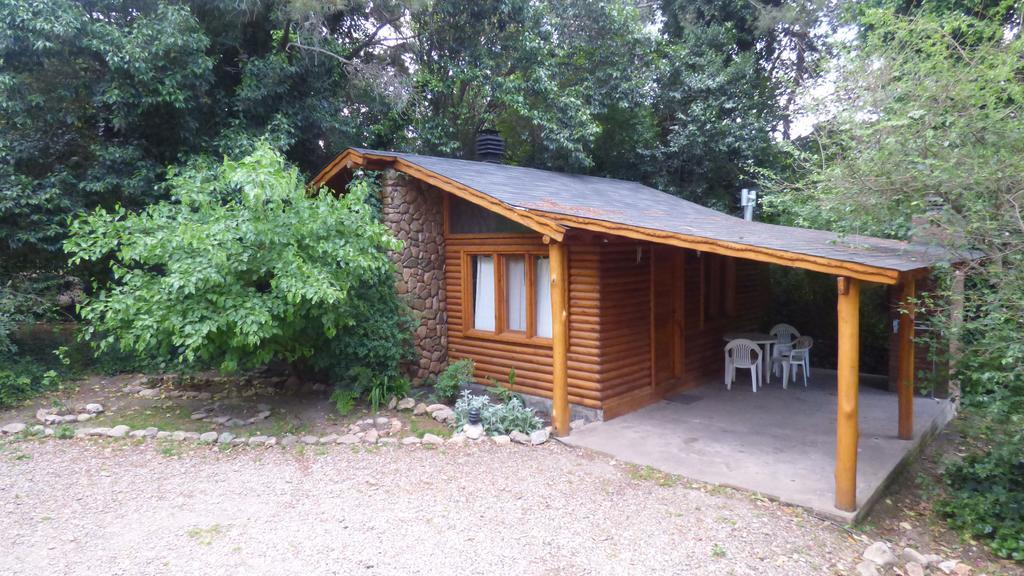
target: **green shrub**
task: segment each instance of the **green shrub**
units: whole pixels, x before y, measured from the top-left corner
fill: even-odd
[[[441,373],[438,377],[434,387],[435,393],[439,399],[449,401],[458,395],[463,385],[473,382],[473,374],[475,369],[474,362],[470,359],[462,359],[448,365]]]
[[[57,426],[54,430],[54,437],[58,439],[72,439],[75,435],[75,429],[69,425],[64,424]]]
[[[356,367],[351,372],[351,379],[344,384],[337,387],[332,394],[331,398],[338,413],[344,416],[351,412],[359,398],[365,397],[372,411],[377,412],[391,397],[403,397],[409,394],[411,386],[407,378],[387,374],[381,375],[363,367]]]
[[[0,408],[7,408],[17,406],[38,395],[61,389],[62,379],[56,371],[48,370],[36,363],[25,360],[9,360],[0,360]]]
[[[389,313],[399,308],[394,291],[393,267],[386,253],[401,246],[367,203],[367,198],[378,190],[372,179],[356,178],[345,195],[337,196],[324,188],[311,196],[300,173],[264,142],[246,157],[217,164],[201,160],[171,174],[167,184],[173,200],[150,205],[140,212],[98,209],[75,220],[65,247],[72,265],[108,262],[112,279],[86,300],[79,310],[89,324],[85,333],[102,350],[115,349],[187,365],[199,360],[228,372],[282,360],[296,365],[314,362],[316,357],[367,346],[362,337],[369,333],[373,342],[370,354],[390,362],[400,354],[390,350],[400,326]],[[379,325],[384,336],[375,337]]]
[[[468,414],[471,409],[479,410],[483,427],[487,435],[505,435],[515,431],[523,432],[528,434],[541,428],[543,424],[532,409],[526,408],[521,397],[514,395],[505,402],[493,404],[488,396],[472,394],[468,391],[464,391],[455,405],[456,421],[456,428],[461,429],[468,421]]]
[[[949,490],[945,498],[938,503],[937,510],[947,518],[951,527],[968,536],[987,539],[993,552],[1002,557],[1020,561],[1024,560],[1024,448],[1021,443],[1024,437],[1019,434],[1015,441],[1002,442],[987,451],[969,455],[962,460],[947,467],[944,473],[944,480]]]

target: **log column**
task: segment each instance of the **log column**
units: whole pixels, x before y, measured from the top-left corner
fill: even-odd
[[[898,381],[898,400],[899,410],[898,433],[900,439],[909,440],[913,438],[913,404],[915,353],[914,334],[914,313],[915,281],[913,277],[907,277],[901,286],[900,303],[900,313],[898,326],[899,358]]]
[[[570,420],[568,394],[567,373],[568,329],[567,294],[567,266],[566,249],[564,243],[550,240],[549,247],[551,287],[553,368],[552,424],[558,437],[569,435],[569,424]]]
[[[835,505],[837,509],[853,512],[856,508],[857,449],[859,436],[858,421],[859,349],[859,318],[860,284],[858,280],[846,277],[838,277],[838,359],[837,374],[838,378],[835,489]]]

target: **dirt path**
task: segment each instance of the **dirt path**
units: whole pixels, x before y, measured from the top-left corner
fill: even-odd
[[[795,510],[732,491],[679,483],[678,479],[628,467],[553,443],[536,448],[477,445],[439,449],[385,447],[369,450],[332,446],[299,450],[239,448],[226,453],[213,448],[153,443],[138,446],[125,441],[33,440],[0,444],[0,574],[129,575],[216,574],[513,574],[517,575],[634,574],[818,575],[850,573],[864,547],[839,528]]]

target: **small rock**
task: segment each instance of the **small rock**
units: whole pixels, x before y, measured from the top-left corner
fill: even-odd
[[[958,563],[954,569],[955,573],[959,576],[968,576],[972,570],[971,567],[963,563]]]
[[[924,576],[925,572],[923,566],[919,563],[911,561],[906,563],[904,568],[907,576]]]
[[[454,424],[456,416],[454,411],[446,407],[445,409],[435,411],[431,414],[434,419],[439,422],[446,424]]]
[[[391,421],[389,433],[393,435],[400,433],[403,427],[403,423],[399,420],[396,419]]]
[[[149,427],[142,431],[144,432],[143,436],[148,438],[155,437],[159,433],[159,429],[155,427]]]
[[[196,432],[185,432],[185,434],[184,439],[190,441],[198,441],[200,438],[201,434]]]
[[[134,430],[128,434],[129,437],[136,438],[142,438],[145,431],[143,430]]]
[[[428,433],[423,435],[422,442],[423,444],[432,445],[440,445],[444,443],[443,438],[433,434]]]
[[[49,415],[49,411],[44,408],[40,408],[42,409],[37,410],[35,416],[36,419],[41,422],[45,422],[48,415]]]
[[[165,431],[159,431],[156,436],[157,439],[163,439],[168,438],[171,436],[171,432]]]
[[[231,418],[227,416],[217,417],[209,418],[209,421],[215,424],[222,425],[229,421]]]
[[[102,413],[104,412],[104,408],[101,404],[95,403],[90,403],[85,405],[85,411],[93,415]]]
[[[110,429],[107,433],[107,437],[118,438],[122,438],[126,436],[131,430],[129,426],[123,425],[119,425]]]
[[[546,429],[541,429],[531,433],[529,437],[531,445],[539,445],[547,442],[550,437],[550,432]]]
[[[324,436],[319,439],[319,444],[329,444],[336,443],[339,438],[338,434],[329,434],[331,435]]]
[[[196,399],[204,400],[208,400],[212,398],[212,393],[208,392],[200,392],[195,395]]]
[[[63,416],[61,421],[65,424],[69,424],[78,422],[78,415],[73,414]]]
[[[413,409],[413,415],[421,415],[427,413],[427,405],[423,403],[417,403]]]
[[[914,562],[924,567],[928,565],[927,559],[915,549],[906,546],[901,553],[901,560],[907,563]]]
[[[390,419],[386,417],[382,416],[374,419],[374,426],[379,427],[377,428],[382,428],[390,424]]]
[[[404,445],[417,445],[421,443],[421,439],[415,436],[409,436],[404,438],[400,442]]]
[[[389,410],[393,410],[396,408],[398,401],[397,397],[394,396],[393,395],[388,403],[387,407]]]
[[[304,444],[311,445],[319,443],[319,437],[310,435],[306,435],[301,438],[301,440]]]
[[[530,436],[524,433],[517,430],[512,432],[508,435],[511,441],[516,443],[523,444],[530,444]]]
[[[438,403],[437,404],[433,404],[426,407],[427,413],[432,414],[440,410],[445,410],[450,408],[447,405]]]
[[[202,420],[208,417],[209,415],[208,413],[201,411],[199,411],[194,413],[190,416],[191,420]]]
[[[160,390],[155,388],[146,388],[138,391],[138,396],[145,398],[157,398],[160,394]]]
[[[94,414],[90,413],[81,413],[83,414],[78,414],[76,418],[77,422],[85,422],[94,418]]]
[[[298,441],[296,437],[291,435],[287,435],[280,439],[280,444],[285,447],[289,447],[295,445]]]
[[[21,432],[25,430],[26,426],[25,424],[19,422],[15,422],[6,425],[0,428],[0,432],[4,434],[16,434]]]
[[[175,441],[182,441],[186,438],[185,433],[186,432],[178,430],[180,431],[175,431],[171,433],[170,438]]]
[[[869,546],[863,553],[863,558],[870,561],[883,568],[896,564],[898,560],[887,543],[879,541]]]
[[[937,566],[944,574],[952,574],[955,570],[958,562],[954,560],[947,560],[938,563]]]
[[[199,442],[204,443],[211,443],[215,442],[218,438],[217,432],[210,431],[205,433],[200,434],[199,438]]]
[[[482,424],[467,424],[463,427],[463,431],[467,438],[473,440],[478,440],[483,436],[484,430]]]
[[[379,439],[379,443],[384,444],[395,444],[399,443],[397,438],[383,437]]]
[[[259,421],[265,420],[267,418],[271,415],[271,411],[267,410],[263,410],[256,414],[255,419]]]
[[[227,427],[232,427],[243,426],[247,423],[244,421],[236,418],[232,418],[224,424]]]
[[[223,432],[218,436],[217,441],[220,444],[227,444],[234,440],[235,435],[229,432]]]
[[[462,433],[456,433],[451,436],[448,441],[449,444],[453,444],[460,445],[466,443],[466,435]]]
[[[247,441],[247,439],[239,437],[236,437],[231,440],[231,444],[240,446],[241,445],[245,445]]]
[[[397,410],[402,411],[412,410],[416,405],[416,400],[412,398],[407,397],[397,402],[396,406]]]
[[[93,428],[88,430],[88,436],[106,436],[110,429],[105,427],[101,427],[97,428]]]
[[[865,560],[856,565],[857,576],[880,576],[880,573],[876,564],[869,560]]]
[[[337,438],[337,443],[342,444],[349,445],[358,443],[360,440],[356,435],[352,434],[347,434]]]
[[[34,425],[29,428],[29,432],[34,435],[43,435],[46,429],[43,425]]]
[[[48,427],[43,429],[43,435],[49,437],[54,435],[54,430]]]
[[[251,446],[265,445],[268,440],[268,436],[264,436],[253,436],[248,439],[248,444]]]
[[[277,445],[278,441],[279,440],[275,437],[269,437],[265,443],[265,446],[270,447]]]
[[[378,442],[379,434],[376,429],[372,429],[367,431],[362,438],[362,441],[369,444],[374,444]]]
[[[511,444],[511,438],[506,435],[500,435],[491,437],[492,441],[497,445],[502,446],[506,446]]]
[[[929,566],[936,565],[943,561],[942,557],[936,554],[927,554],[923,557],[924,559],[923,566],[927,568]]]

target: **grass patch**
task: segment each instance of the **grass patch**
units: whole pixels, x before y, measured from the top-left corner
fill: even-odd
[[[711,551],[711,555],[716,558],[724,558],[727,556],[727,552],[725,548],[719,544],[715,543],[712,547]]]
[[[423,426],[424,422],[413,419],[410,422],[410,432],[417,437],[421,439],[427,434],[432,434],[442,438],[449,438],[452,434],[452,430],[445,426],[431,426],[432,421],[427,421],[427,426]]]
[[[671,474],[665,473],[648,466],[639,467],[633,466],[629,473],[630,478],[641,481],[652,482],[661,487],[673,487],[679,484],[679,477]]]
[[[223,528],[218,524],[214,524],[206,528],[198,527],[194,527],[188,530],[187,534],[189,538],[194,539],[199,545],[210,546],[223,532]]]

